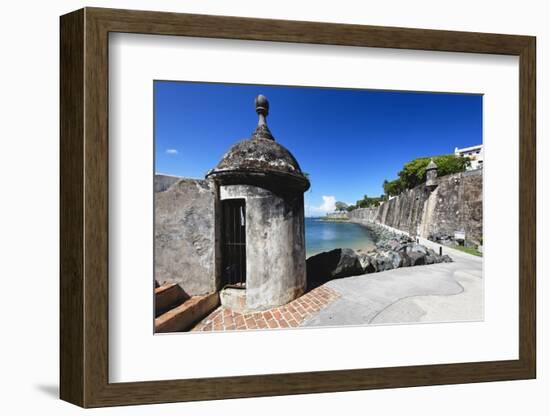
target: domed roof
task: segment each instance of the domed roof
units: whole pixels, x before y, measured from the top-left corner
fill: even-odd
[[[426,167],[426,170],[430,170],[437,169],[437,166],[433,159],[434,158],[431,158],[429,163]]]
[[[206,177],[216,179],[222,184],[250,184],[272,188],[286,188],[287,190],[303,192],[309,188],[310,184],[293,155],[283,146],[275,141],[267,126],[265,118],[268,112],[269,104],[266,98],[261,95],[256,98],[256,110],[259,115],[259,123],[251,138],[240,141],[231,147],[224,155],[216,167],[207,173]]]

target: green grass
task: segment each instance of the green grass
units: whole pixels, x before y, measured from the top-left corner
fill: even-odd
[[[474,255],[480,257],[482,257],[482,253],[477,250],[477,249],[473,247],[457,246],[452,246],[451,248],[464,252],[468,254]]]

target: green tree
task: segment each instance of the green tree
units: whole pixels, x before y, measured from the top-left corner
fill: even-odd
[[[430,157],[423,157],[412,160],[406,163],[398,174],[398,178],[390,181],[385,180],[383,184],[384,193],[388,196],[393,196],[398,195],[408,189],[411,189],[425,182],[426,180],[426,168],[432,158]],[[462,172],[466,170],[470,163],[470,159],[452,154],[450,155],[442,155],[433,157],[434,162],[436,163],[438,176],[442,176]]]
[[[364,197],[356,202],[356,207],[359,208],[365,208],[379,205],[379,204],[384,198],[383,196],[379,197],[369,197],[365,194]]]
[[[399,194],[404,191],[404,187],[402,182],[400,178],[391,181],[385,180],[383,184],[383,188],[386,196],[394,196]]]
[[[345,203],[340,201],[337,201],[335,204],[335,206],[336,210],[341,212],[346,210],[348,206],[349,205]]]
[[[400,180],[404,189],[411,189],[425,182],[426,178],[426,168],[432,158],[428,157],[421,157],[413,160],[405,164],[402,169],[398,174]],[[470,162],[469,159],[452,154],[432,157],[437,167],[438,176],[442,176],[465,171]]]

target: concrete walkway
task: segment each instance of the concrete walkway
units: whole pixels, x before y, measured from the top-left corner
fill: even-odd
[[[442,252],[451,256],[455,262],[402,268],[388,271],[332,280],[324,285],[338,292],[342,296],[317,314],[304,322],[299,326],[331,326],[377,324],[391,324],[423,322],[483,321],[483,297],[482,258],[445,247]],[[437,251],[440,245],[420,238],[420,243]]]

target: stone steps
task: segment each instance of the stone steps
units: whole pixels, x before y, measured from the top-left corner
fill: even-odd
[[[211,294],[195,296],[186,299],[178,305],[163,313],[159,316],[155,318],[155,333],[162,333],[186,331],[209,314],[220,305],[220,301],[219,294],[216,292]]]
[[[156,317],[182,303],[190,298],[185,292],[178,284],[174,283],[169,283],[155,288],[155,317]]]

